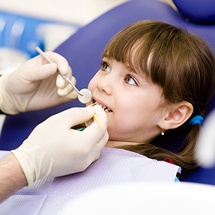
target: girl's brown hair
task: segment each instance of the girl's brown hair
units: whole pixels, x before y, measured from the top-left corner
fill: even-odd
[[[127,64],[136,70],[145,73],[150,80],[155,84],[159,86],[163,89],[163,94],[166,100],[171,103],[178,103],[184,101],[188,101],[193,105],[194,109],[192,117],[196,115],[205,115],[207,110],[208,105],[213,95],[215,87],[215,61],[212,53],[204,41],[199,37],[189,33],[185,30],[166,23],[155,21],[140,21],[130,25],[117,34],[109,43],[104,50],[103,55],[114,59],[122,63]],[[181,127],[167,131],[164,136],[156,137],[151,143],[127,146],[121,147],[159,160],[171,159],[176,164],[181,166],[183,170],[190,170],[196,168],[198,165],[195,160],[194,152],[196,140],[201,127],[199,124],[191,126],[188,122],[181,126]]]

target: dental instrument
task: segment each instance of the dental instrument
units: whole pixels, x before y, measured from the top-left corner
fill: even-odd
[[[95,112],[93,116],[100,128],[102,128],[103,127],[101,122],[97,116]]]
[[[74,89],[75,89],[78,94],[78,98],[80,102],[84,104],[88,103],[92,99],[92,95],[90,91],[87,89],[83,89],[79,91],[72,82],[69,78],[61,74],[59,70],[58,71],[58,72],[64,80],[65,80],[70,84],[71,84]],[[51,59],[48,58],[42,50],[38,47],[36,47],[36,51],[43,57],[48,61],[46,62],[52,63]],[[95,113],[94,114],[93,116],[96,121],[100,127],[103,127],[102,124]]]
[[[84,88],[79,91],[72,82],[69,78],[61,74],[59,70],[58,71],[59,75],[61,75],[61,77],[71,85],[72,85],[72,86],[78,94],[78,99],[81,103],[85,104],[89,102],[90,102],[91,98],[92,100],[92,95],[90,91],[89,90]],[[43,57],[48,61],[46,62],[53,63],[45,54],[39,47],[36,47],[36,51]]]

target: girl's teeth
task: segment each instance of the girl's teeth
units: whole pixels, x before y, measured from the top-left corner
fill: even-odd
[[[103,108],[105,112],[111,112],[111,110],[107,107],[103,105],[98,103],[99,102],[95,102],[94,105],[99,105]]]

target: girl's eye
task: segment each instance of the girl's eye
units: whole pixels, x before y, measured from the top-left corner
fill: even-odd
[[[133,76],[127,75],[125,78],[125,82],[131,85],[137,86],[138,84],[136,80],[134,79],[136,78],[131,77]]]
[[[102,60],[101,66],[101,70],[106,72],[110,72],[110,68],[107,62],[103,61]]]

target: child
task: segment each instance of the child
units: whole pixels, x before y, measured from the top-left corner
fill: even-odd
[[[194,156],[194,150],[196,142],[207,107],[214,92],[215,86],[215,62],[214,57],[208,47],[202,39],[183,30],[165,23],[154,21],[140,21],[127,27],[117,34],[109,43],[103,52],[101,68],[92,79],[89,84],[89,88],[93,95],[93,102],[102,106],[106,112],[108,117],[108,126],[109,140],[106,146],[120,148],[136,152],[154,159],[163,160],[182,166],[182,170],[187,171],[194,169],[198,166]]]

